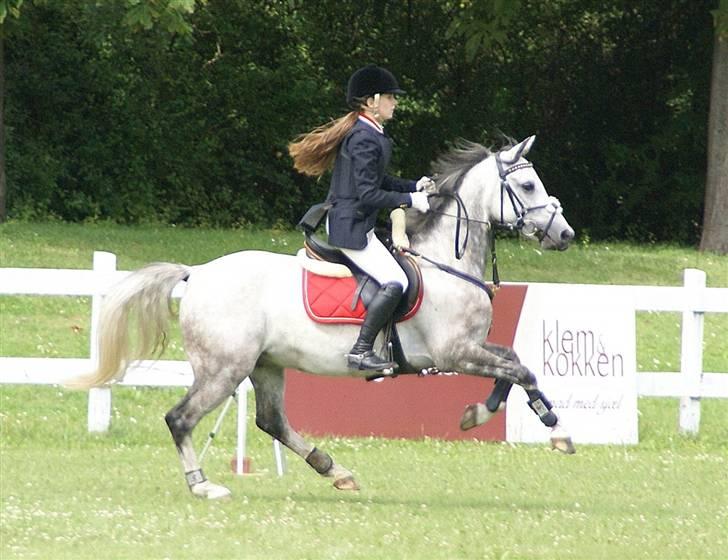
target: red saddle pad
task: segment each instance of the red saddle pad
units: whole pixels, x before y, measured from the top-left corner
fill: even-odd
[[[356,279],[352,277],[338,278],[318,275],[307,270],[302,270],[302,294],[304,306],[309,317],[313,320],[320,323],[337,323],[362,324],[367,313],[360,296],[356,300],[356,305],[352,308],[352,304],[357,287]],[[397,322],[406,321],[416,314],[423,300],[423,286],[420,280],[416,299],[411,303],[411,307],[404,316],[397,320]]]
[[[361,299],[357,297],[356,304],[352,310],[352,303],[357,286],[355,278],[351,277],[337,278],[318,275],[307,270],[303,270],[303,298],[305,309],[312,320],[322,323],[340,323],[361,324],[366,316],[366,310]]]

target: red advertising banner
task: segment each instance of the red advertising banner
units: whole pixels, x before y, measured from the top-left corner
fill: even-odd
[[[443,375],[423,377],[405,375],[379,382],[367,382],[361,379],[328,377],[287,370],[285,404],[289,421],[297,431],[313,435],[364,436],[417,439],[427,437],[451,440],[475,439],[480,440],[505,440],[505,413],[500,413],[485,425],[462,433],[458,426],[465,406],[486,399],[493,387],[493,380],[462,375]],[[488,341],[512,347],[528,286],[502,286],[494,300],[494,319]]]

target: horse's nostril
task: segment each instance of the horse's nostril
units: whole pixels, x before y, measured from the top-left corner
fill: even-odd
[[[561,239],[564,241],[571,241],[574,237],[575,234],[573,229],[569,228],[567,228],[561,232]]]

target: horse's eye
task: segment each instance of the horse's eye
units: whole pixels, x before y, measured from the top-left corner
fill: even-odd
[[[522,184],[522,188],[527,192],[532,192],[534,189],[534,183],[529,181]]]

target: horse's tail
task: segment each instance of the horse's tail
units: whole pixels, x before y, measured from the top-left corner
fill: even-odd
[[[153,263],[135,271],[111,288],[103,301],[98,327],[98,366],[94,372],[74,379],[67,383],[70,388],[86,388],[99,386],[121,379],[131,361],[162,352],[166,346],[169,321],[174,314],[171,307],[171,297],[174,287],[189,276],[191,268],[185,265],[166,263]],[[136,337],[131,336],[132,327],[136,329]]]

